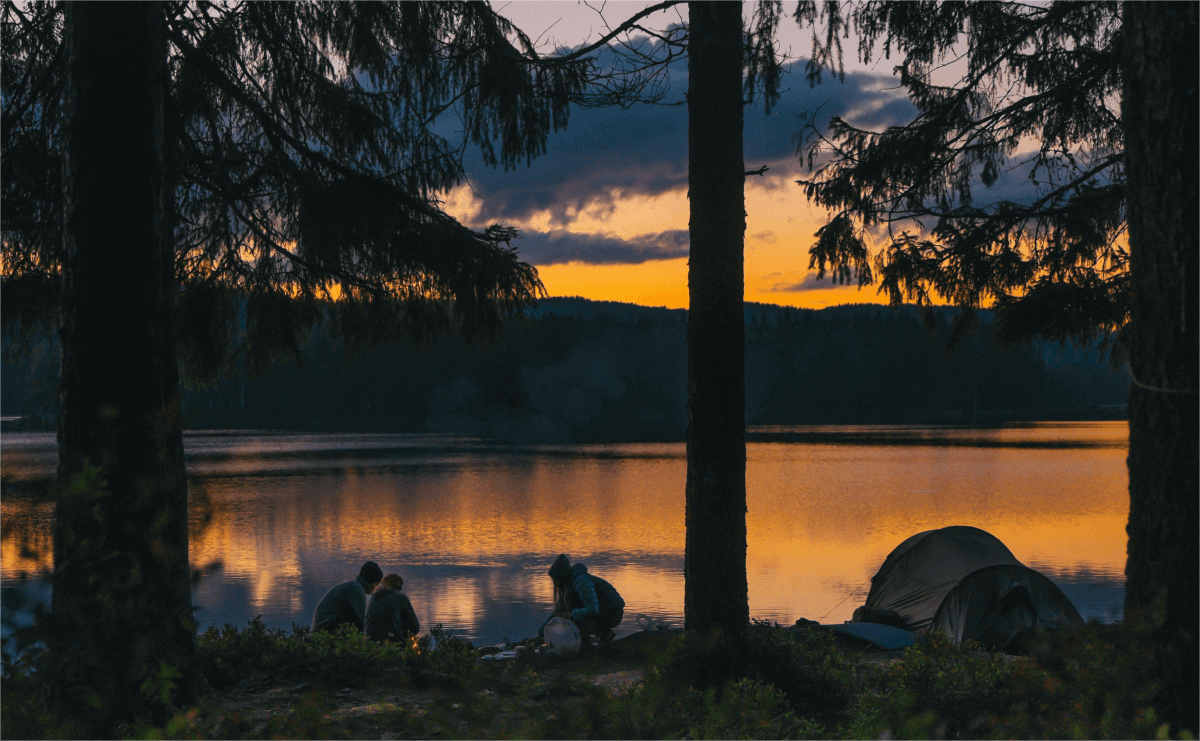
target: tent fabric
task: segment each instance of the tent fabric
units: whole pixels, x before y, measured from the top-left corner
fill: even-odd
[[[906,619],[904,628],[911,631],[926,630],[948,594],[965,578],[979,569],[1002,564],[1023,566],[1002,542],[985,531],[970,526],[954,526],[920,533],[907,539],[893,550],[875,576],[866,601],[868,607],[894,610]]]
[[[997,566],[976,571],[948,594],[931,627],[943,631],[957,642],[969,639],[988,645],[1004,646],[1023,628],[1036,629],[1041,628],[1060,629],[1084,623],[1082,618],[1066,596],[1047,577],[1028,567]]]
[[[1000,540],[980,529],[967,526],[954,526],[912,535],[895,548],[872,579],[872,585],[866,601],[868,607],[893,610],[904,619],[903,628],[912,631],[941,630],[957,642],[972,640],[1002,648],[1023,632],[1041,627],[1058,628],[1084,623],[1069,599],[1046,577],[1022,564]]]

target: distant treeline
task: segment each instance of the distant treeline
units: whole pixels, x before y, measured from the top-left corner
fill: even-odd
[[[432,349],[416,354],[411,347],[385,347],[351,355],[327,334],[318,331],[303,351],[302,362],[279,362],[261,377],[248,378],[235,368],[213,387],[185,389],[184,407],[188,428],[252,428],[467,433],[508,440],[553,441],[681,440],[686,426],[686,312],[580,299],[549,299],[527,320],[515,323],[489,348],[473,348],[452,337],[441,338]],[[1123,418],[1128,376],[1111,368],[1097,352],[1054,344],[1018,349],[995,349],[990,342],[990,318],[984,313],[979,331],[947,350],[951,312],[940,310],[936,329],[927,328],[916,310],[863,305],[837,307],[816,311],[747,303],[747,424],[788,424],[989,422],[1022,419]],[[57,347],[45,339],[20,360],[3,365],[0,407],[4,416],[34,415],[33,425],[53,426],[57,377]]]

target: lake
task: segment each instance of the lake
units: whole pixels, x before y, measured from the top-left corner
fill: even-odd
[[[241,624],[259,614],[269,626],[308,625],[316,603],[330,586],[353,578],[368,558],[401,575],[424,630],[436,623],[479,644],[529,637],[548,613],[552,588],[545,569],[563,551],[615,585],[628,603],[619,635],[635,631],[637,613],[682,626],[685,453],[684,444],[502,445],[451,435],[324,434],[221,431],[185,433],[190,478],[191,560],[203,575],[193,590],[200,625]],[[750,615],[789,625],[801,616],[827,623],[847,620],[865,598],[871,577],[893,547],[915,532],[950,525],[973,525],[996,535],[1022,561],[1058,583],[1086,619],[1121,619],[1128,509],[1127,422],[1028,423],[990,428],[907,426],[756,427],[749,430],[747,469]],[[50,569],[52,505],[9,495],[0,500],[4,622],[22,621],[21,595],[47,599]],[[57,455],[53,433],[10,433],[0,439],[5,484],[53,475]]]

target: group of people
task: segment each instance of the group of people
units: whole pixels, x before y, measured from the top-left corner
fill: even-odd
[[[419,632],[420,625],[409,599],[402,591],[403,579],[397,574],[384,575],[382,570],[374,561],[368,561],[361,567],[357,579],[334,586],[321,599],[314,612],[311,630],[335,632],[343,625],[349,624],[375,642],[395,642],[407,640]],[[551,619],[557,617],[571,620],[579,630],[586,645],[594,635],[601,642],[612,640],[624,614],[624,600],[609,582],[588,572],[587,567],[581,563],[572,564],[567,555],[561,553],[551,565],[548,572],[554,586],[554,607],[552,613],[537,631],[540,637]]]
[[[341,626],[349,624],[372,640],[378,642],[403,641],[419,632],[420,624],[408,597],[402,593],[403,579],[397,574],[384,575],[381,568],[373,561],[367,561],[361,568],[358,576],[355,580],[337,585],[327,592],[315,609],[311,628],[313,632],[321,631],[336,632]]]

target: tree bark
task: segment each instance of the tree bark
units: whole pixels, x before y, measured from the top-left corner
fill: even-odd
[[[1126,623],[1145,632],[1161,647],[1156,653],[1165,685],[1157,710],[1174,727],[1197,728],[1197,641],[1200,555],[1197,548],[1200,432],[1198,385],[1200,350],[1198,311],[1198,164],[1197,70],[1200,65],[1196,3],[1125,3],[1122,120],[1125,131],[1131,287],[1130,322],[1130,513],[1125,605]]]
[[[179,388],[173,336],[174,257],[169,216],[170,194],[164,186],[164,98],[167,80],[164,10],[160,3],[68,3],[66,9],[68,79],[64,173],[64,278],[61,311],[62,372],[60,380],[58,498],[55,512],[51,650],[56,705],[62,712],[87,714],[90,730],[105,734],[115,720],[137,715],[169,698],[178,670],[186,666],[194,645],[187,544],[187,486],[183,455]]]
[[[745,407],[745,349],[743,247],[745,229],[742,82],[743,52],[741,2],[690,2],[689,7],[689,71],[688,104],[690,231],[688,343],[688,399],[685,574],[685,620],[688,631],[708,632],[717,629],[732,637],[743,634],[749,622],[746,568]]]

